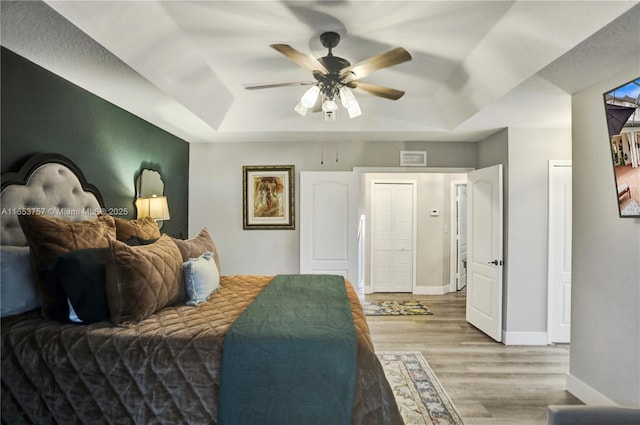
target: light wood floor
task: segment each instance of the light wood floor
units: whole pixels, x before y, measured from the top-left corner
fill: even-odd
[[[432,368],[456,406],[466,425],[535,425],[546,425],[546,407],[552,404],[581,404],[579,400],[564,390],[569,358],[569,345],[541,346],[507,346],[497,343],[466,322],[465,317],[465,291],[438,296],[416,296],[408,294],[373,294],[365,296],[367,300],[420,299],[433,311],[434,315],[393,317],[377,316],[366,316],[376,351],[420,351]]]

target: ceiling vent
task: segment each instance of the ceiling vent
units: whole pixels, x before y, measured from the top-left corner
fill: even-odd
[[[427,167],[427,151],[400,151],[400,166],[405,167]]]

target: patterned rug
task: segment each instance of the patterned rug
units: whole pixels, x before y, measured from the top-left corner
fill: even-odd
[[[372,316],[385,316],[408,315],[432,315],[433,313],[420,301],[383,301],[379,302],[365,301],[362,304],[365,315]]]
[[[420,352],[378,352],[377,354],[383,366],[385,374],[392,388],[402,416],[406,425],[464,425],[461,417],[432,370]]]

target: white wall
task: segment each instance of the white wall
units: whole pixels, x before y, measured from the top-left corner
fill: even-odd
[[[575,94],[572,99],[573,131],[573,201],[572,322],[570,365],[567,389],[588,404],[614,403],[632,407],[640,407],[640,218],[619,218],[612,163],[602,93],[640,76],[640,63],[630,58],[615,65],[621,69],[627,68],[615,77]]]
[[[508,228],[508,262],[507,277],[508,293],[506,299],[507,306],[505,332],[509,344],[509,336],[524,337],[540,338],[542,345],[546,342],[547,318],[547,273],[548,249],[548,160],[571,160],[571,129],[553,129],[509,128],[509,147]]]
[[[478,154],[478,167],[482,168],[503,163],[504,197],[504,219],[503,318],[504,340],[506,344],[546,344],[547,272],[548,160],[571,159],[571,129],[561,129],[509,128],[492,136],[480,143]]]
[[[427,150],[429,166],[475,168],[477,143],[387,142],[354,142],[343,140],[336,146],[335,135],[328,135],[326,144],[307,142],[291,143],[232,143],[190,144],[189,205],[189,237],[193,237],[204,225],[209,228],[221,255],[221,273],[226,274],[262,274],[295,273],[299,272],[299,234],[298,225],[299,189],[296,185],[296,230],[242,230],[242,165],[296,165],[296,180],[301,171],[349,171],[356,167],[399,167],[399,151],[404,150]],[[319,163],[324,150],[324,164]]]

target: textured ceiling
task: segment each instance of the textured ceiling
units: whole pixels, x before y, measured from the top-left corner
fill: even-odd
[[[360,140],[405,140],[472,141],[481,139],[505,126],[570,127],[570,94],[614,74],[610,60],[640,60],[640,7],[637,2],[585,1],[556,2],[506,1],[337,1],[333,2],[237,1],[89,1],[1,2],[2,45],[105,99],[190,142],[319,140],[328,132],[343,131],[347,137]],[[318,37],[324,31],[337,31],[342,38],[334,53],[355,63],[396,46],[405,47],[413,57],[411,61],[373,73],[365,81],[407,91],[398,102],[356,92],[364,115],[350,120],[343,110],[335,123],[324,123],[316,112],[302,118],[292,110],[306,88],[298,86],[249,91],[243,85],[312,80],[311,74],[268,46],[280,42],[317,57],[327,54]]]

